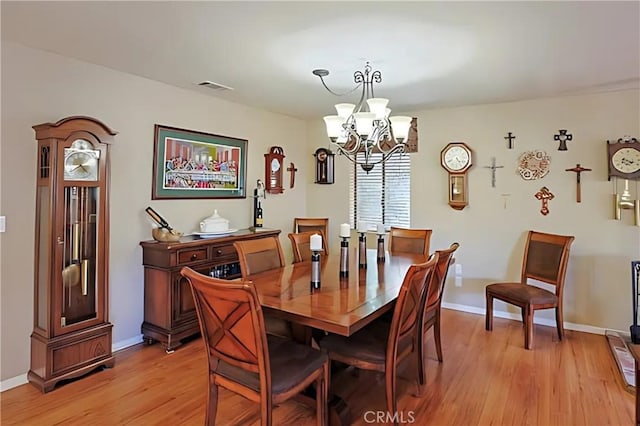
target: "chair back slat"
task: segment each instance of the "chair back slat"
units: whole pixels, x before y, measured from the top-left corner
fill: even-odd
[[[434,269],[438,259],[438,255],[434,254],[427,262],[420,264],[414,264],[408,270],[401,286],[394,310],[389,335],[389,339],[387,347],[387,363],[395,363],[399,341],[405,338],[416,336],[421,330],[419,323],[422,319],[422,304],[424,301],[424,295],[426,287],[431,280]]]
[[[327,243],[324,231],[320,230],[312,230],[314,231],[309,231],[287,234],[291,242],[294,258],[294,262],[308,261],[311,259],[310,240],[312,235],[317,234],[322,235],[323,252],[326,254]]]
[[[240,263],[241,271],[243,277],[284,266],[284,257],[278,237],[267,237],[258,239],[238,241],[233,242],[238,255]]]
[[[458,243],[453,243],[448,249],[435,251],[438,255],[438,261],[434,269],[431,281],[428,286],[426,292],[426,308],[428,309],[440,303],[449,268],[454,252],[458,249],[459,245]]]
[[[529,231],[523,261],[522,282],[526,283],[528,279],[532,279],[550,284],[556,286],[556,293],[561,292],[564,281],[570,251],[570,247],[574,239],[574,236],[567,236],[543,233],[535,231]]]
[[[192,291],[197,314],[204,342],[207,348],[209,367],[212,372],[216,371],[220,361],[253,373],[269,372],[263,367],[268,364],[268,355],[266,334],[262,312],[256,291],[252,283],[245,281],[228,281],[206,276],[186,267],[181,270],[182,275],[189,281]]]
[[[430,239],[431,238],[432,230],[428,229],[412,229],[391,227],[389,235],[389,251],[392,253],[396,252],[413,253],[419,253],[425,255],[425,256],[429,254]]]
[[[323,249],[327,255],[329,251],[328,248],[328,244],[324,243],[329,234],[329,228],[328,230],[329,222],[329,218],[311,218],[309,217],[305,218],[299,217],[294,219],[293,233],[300,233],[312,231],[322,231],[323,241]]]

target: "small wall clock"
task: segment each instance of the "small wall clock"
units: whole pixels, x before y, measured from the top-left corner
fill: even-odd
[[[468,198],[467,172],[472,165],[472,150],[463,142],[450,142],[441,152],[441,164],[449,174],[448,185],[448,202],[451,207],[457,210],[462,210],[468,205]]]
[[[315,183],[322,184],[334,184],[334,155],[329,149],[323,148],[318,148],[314,154],[316,166],[315,169]]]
[[[551,160],[551,158],[545,151],[539,150],[532,151],[526,151],[519,157],[517,171],[524,180],[534,180],[543,178],[548,174]]]
[[[283,193],[283,161],[285,157],[283,148],[278,146],[272,146],[268,154],[264,154],[265,160],[265,191],[269,193],[276,194]]]

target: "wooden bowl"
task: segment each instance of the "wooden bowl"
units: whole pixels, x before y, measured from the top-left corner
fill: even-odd
[[[177,242],[184,233],[173,230],[171,232],[164,228],[152,228],[152,235],[155,240],[162,242]]]

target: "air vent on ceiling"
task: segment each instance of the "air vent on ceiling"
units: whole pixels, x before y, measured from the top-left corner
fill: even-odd
[[[200,86],[206,87],[212,90],[219,91],[230,90],[234,90],[232,89],[234,88],[210,81],[204,81],[197,84]]]

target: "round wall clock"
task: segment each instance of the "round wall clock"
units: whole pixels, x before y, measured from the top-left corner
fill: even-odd
[[[519,157],[517,171],[524,180],[534,180],[543,178],[548,174],[550,166],[551,158],[544,150],[535,150],[533,151],[526,151]]]

